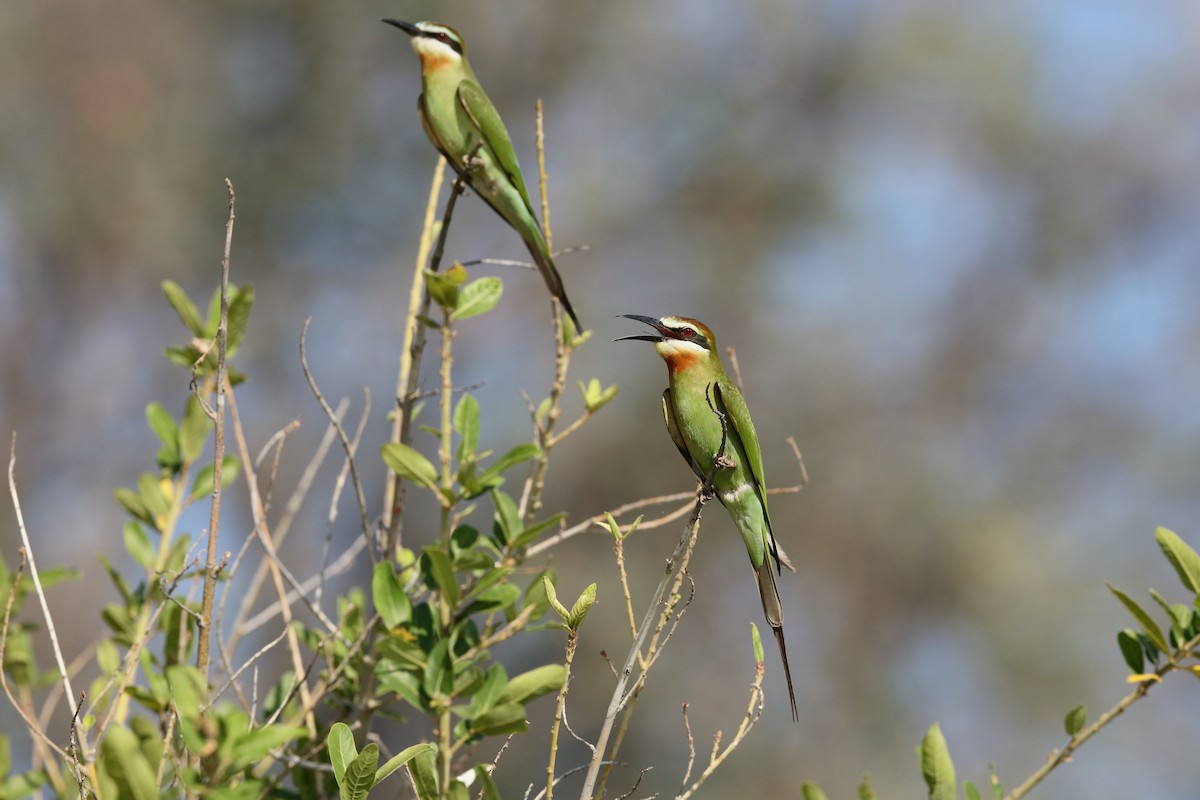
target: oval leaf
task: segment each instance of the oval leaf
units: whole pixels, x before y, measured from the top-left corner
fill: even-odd
[[[1176,534],[1165,527],[1158,527],[1155,533],[1155,538],[1166,557],[1175,569],[1185,587],[1196,594],[1200,594],[1200,555]]]
[[[934,723],[929,729],[921,744],[920,751],[922,773],[928,788],[928,800],[957,800],[956,781],[954,767],[948,751],[947,744],[938,724]]]
[[[456,321],[470,318],[491,310],[498,302],[502,294],[502,281],[497,277],[483,277],[463,286],[459,292],[455,308],[451,315],[451,319]]]
[[[433,464],[424,456],[412,447],[396,442],[391,442],[382,446],[381,452],[384,462],[394,473],[403,478],[436,490],[437,484],[437,471]]]
[[[1162,652],[1170,652],[1166,639],[1158,625],[1140,605],[1127,595],[1110,584],[1106,584],[1110,590],[1142,626],[1143,629],[1154,645]]]
[[[1086,707],[1082,704],[1076,706],[1068,712],[1064,720],[1064,728],[1067,735],[1073,737],[1083,728],[1086,723],[1087,716]]]
[[[513,703],[523,704],[545,694],[556,691],[561,688],[566,678],[566,670],[562,664],[551,664],[542,666],[516,676],[510,680],[501,692],[497,700],[498,705]]]
[[[327,749],[336,781],[341,786],[347,765],[357,757],[358,753],[349,727],[344,723],[338,722],[331,726],[327,739]]]

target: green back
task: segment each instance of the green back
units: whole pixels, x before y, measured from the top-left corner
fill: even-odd
[[[460,83],[457,94],[458,100],[482,136],[485,146],[490,149],[500,167],[517,189],[531,216],[536,219],[517,158],[509,135],[499,114],[490,100],[472,76],[468,75]]]

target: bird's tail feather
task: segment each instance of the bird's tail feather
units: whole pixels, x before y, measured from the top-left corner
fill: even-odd
[[[539,230],[534,226],[531,234],[525,239],[525,243],[542,275],[551,294],[558,299],[580,333],[584,330],[566,294],[563,282]]]
[[[764,614],[775,636],[780,654],[787,684],[793,721],[798,721],[798,714],[792,677],[790,671],[782,625],[784,615],[774,573],[769,559],[764,559],[763,565],[755,569],[756,579],[759,588]]]

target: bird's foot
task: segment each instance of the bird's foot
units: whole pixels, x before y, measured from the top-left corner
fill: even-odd
[[[472,172],[480,170],[485,166],[484,162],[478,155],[483,143],[478,141],[469,152],[462,158],[462,168],[464,172]]]
[[[737,466],[736,460],[726,455],[722,455],[715,459],[715,466],[721,469],[731,469]]]

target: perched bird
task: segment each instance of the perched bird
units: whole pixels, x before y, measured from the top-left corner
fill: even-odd
[[[775,539],[768,512],[762,457],[757,437],[745,400],[723,367],[712,331],[698,320],[668,315],[659,319],[636,315],[620,315],[650,325],[658,334],[625,336],[618,340],[649,340],[668,366],[669,386],[663,393],[662,402],[666,427],[679,452],[702,482],[713,476],[713,488],[744,540],[755,574],[766,619],[775,634],[785,673],[793,719],[799,720],[782,627],[784,617],[775,574],[783,566],[794,572],[795,568]],[[713,474],[722,445],[723,427],[725,440],[721,463]]]
[[[411,23],[392,19],[383,19],[385,23],[401,29],[411,37],[411,44],[420,59],[423,91],[418,100],[418,109],[425,133],[451,166],[522,238],[553,296],[558,298],[578,330],[583,330],[567,296],[560,276],[549,251],[533,208],[510,137],[495,107],[480,86],[467,60],[465,42],[452,27],[432,22]]]

